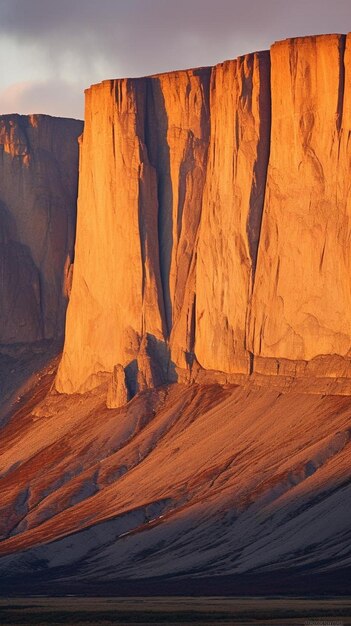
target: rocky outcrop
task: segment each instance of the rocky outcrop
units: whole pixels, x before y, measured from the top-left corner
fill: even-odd
[[[166,74],[142,79],[106,81],[86,91],[86,122],[82,150],[75,271],[68,314],[65,347],[56,384],[59,391],[71,393],[92,388],[107,376],[116,382],[116,366],[124,368],[129,397],[133,395],[130,374],[145,387],[160,381],[195,379],[198,371],[224,372],[226,377],[257,372],[273,374],[350,377],[351,320],[350,259],[350,137],[351,125],[350,84],[350,36],[332,35],[287,40],[273,45],[270,52],[255,53],[210,68]],[[151,361],[162,369],[162,376],[140,374],[140,351],[145,342],[155,347]]]
[[[114,408],[125,405],[128,401],[130,399],[127,384],[126,378],[126,374],[124,368],[121,364],[117,364],[114,368],[107,394],[107,408]]]
[[[54,118],[44,115],[5,115],[0,118],[0,344],[24,343],[59,337],[63,334],[75,234],[78,156],[78,138],[83,128],[82,121]]]

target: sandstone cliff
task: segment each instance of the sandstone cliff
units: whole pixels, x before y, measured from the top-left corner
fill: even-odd
[[[320,355],[334,355],[349,356],[351,345],[351,291],[350,286],[351,264],[350,246],[351,228],[351,191],[350,182],[351,160],[351,74],[350,37],[334,35],[293,40],[275,44],[271,51],[272,76],[271,80],[272,102],[272,121],[270,157],[266,188],[266,195],[255,286],[251,310],[249,345],[255,355],[308,361]]]
[[[211,92],[211,136],[200,230],[197,248],[196,281],[196,323],[195,344],[196,356],[203,368],[228,372],[248,372],[250,367],[250,356],[246,347],[246,321],[256,263],[268,161],[270,124],[269,52],[252,55],[215,67],[212,73]]]
[[[133,593],[169,591],[223,593],[223,587],[263,593],[350,593],[351,561],[349,545],[351,512],[350,429],[350,207],[351,66],[349,37],[334,35],[291,40],[273,45],[271,52],[256,53],[209,68],[132,80],[105,81],[87,91],[85,129],[81,147],[77,242],[64,353],[55,385],[62,395],[52,390],[58,360],[57,356],[22,386],[6,414],[0,444],[0,569],[4,591],[34,594],[73,593],[93,596],[126,588]],[[56,241],[42,205],[41,219],[23,209],[15,215],[22,232],[38,237],[19,255],[15,229],[8,210],[1,221],[7,264],[17,252],[19,292],[28,309],[26,332],[37,338],[50,317],[35,308],[44,284],[36,268],[47,268],[35,260],[44,234],[45,250]],[[47,172],[40,153],[28,160],[19,127],[4,143],[4,158],[19,176],[12,179],[25,198],[31,187],[27,173],[38,162],[38,172]],[[14,359],[8,351],[0,370],[25,377],[31,364]],[[58,264],[52,267],[63,269],[67,239],[62,238]]]
[[[0,275],[1,279],[0,302],[0,344],[13,344],[63,336],[69,276],[73,255],[76,213],[78,150],[77,139],[83,128],[82,121],[54,118],[44,115],[21,116],[17,115],[5,115],[0,117]]]
[[[106,81],[86,91],[86,123],[82,145],[75,272],[67,322],[65,348],[56,384],[59,391],[69,392],[89,390],[107,376],[111,377],[109,406],[117,405],[142,388],[166,381],[193,379],[208,370],[224,372],[224,380],[232,375],[256,372],[324,376],[350,376],[349,360],[351,343],[350,228],[351,105],[350,100],[351,75],[350,36],[332,35],[288,40],[273,45],[271,51],[253,54],[209,68],[165,74],[142,79]]]

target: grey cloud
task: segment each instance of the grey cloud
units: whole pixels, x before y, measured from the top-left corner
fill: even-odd
[[[347,32],[351,27],[351,0],[345,0],[250,0],[0,0],[0,35],[9,36],[20,45],[34,46],[50,66],[53,80],[65,79],[64,69],[67,65],[67,54],[74,60],[73,66],[78,68],[77,84],[87,86],[102,79],[123,76],[136,76],[186,67],[208,65],[255,50],[267,48],[275,40],[298,35],[334,32]]]
[[[217,57],[221,58],[221,51],[228,53],[228,45],[232,47],[232,56],[250,51],[250,47],[268,47],[272,39],[317,32],[343,31],[351,22],[351,0],[295,0],[291,3],[287,0],[176,0],[42,0],[0,0],[0,32],[11,33],[14,37],[23,38],[58,54],[64,49],[73,50],[89,59],[96,53],[103,55],[112,65],[121,65],[125,73],[145,73],[150,66],[149,71],[156,71],[170,66],[191,65],[202,58],[204,64],[212,63],[213,50],[217,48]],[[193,35],[193,46],[188,42]],[[193,60],[189,53],[198,58]],[[184,38],[188,43],[184,47]]]
[[[51,81],[33,82],[25,82],[15,83],[0,92],[1,113],[19,113],[23,114],[40,113],[45,113],[49,115],[59,115],[65,117],[75,117],[79,119],[83,119],[83,90],[79,86],[64,81],[50,80]]]

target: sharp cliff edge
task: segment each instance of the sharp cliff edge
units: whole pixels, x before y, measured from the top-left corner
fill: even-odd
[[[332,379],[349,392],[345,381],[350,378],[351,318],[350,262],[351,208],[350,176],[351,158],[351,37],[340,34],[290,39],[274,44],[269,52],[254,53],[216,66],[135,79],[107,80],[86,91],[86,119],[81,151],[77,236],[72,293],[68,311],[64,351],[56,383],[59,392],[85,392],[109,377],[108,406],[118,406],[144,388],[167,382],[212,379],[228,382],[238,375],[262,374]]]

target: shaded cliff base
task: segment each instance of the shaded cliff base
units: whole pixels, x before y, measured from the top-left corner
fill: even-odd
[[[234,384],[244,385],[249,383],[257,387],[268,387],[282,391],[293,390],[312,394],[351,395],[351,360],[337,355],[321,355],[309,361],[258,357],[251,356],[251,373],[230,373],[202,368],[198,362],[194,353],[188,355],[188,369],[178,367],[169,359],[169,352],[165,344],[159,341],[154,349],[147,348],[147,342],[142,342],[141,347],[135,359],[125,367],[118,365],[114,367],[113,373],[101,372],[90,377],[88,382],[93,388],[103,384],[107,384],[106,403],[108,408],[117,408],[126,404],[137,394],[147,389],[156,388],[161,385],[173,383],[190,384],[207,384],[216,383],[221,385]]]
[[[1,520],[0,569],[4,593],[62,593],[131,594],[189,594],[350,593],[351,550],[349,521],[351,512],[350,425],[351,397],[308,392],[291,387],[270,388],[253,378],[239,384],[175,384],[140,392],[125,406],[114,410],[106,407],[107,383],[83,395],[47,394],[47,379],[36,386],[25,407],[14,413],[2,432],[0,445],[2,510]],[[39,403],[34,398],[44,394]]]
[[[14,413],[23,408],[24,413],[28,413],[30,407],[36,404],[45,397],[53,384],[62,350],[63,338],[51,340],[44,340],[31,343],[20,343],[5,345],[0,345],[0,427],[4,426]]]
[[[315,357],[312,361],[294,361],[286,359],[266,358],[260,357],[252,358],[253,371],[251,375],[243,374],[229,374],[222,372],[206,370],[196,365],[191,370],[190,374],[184,370],[179,370],[179,380],[202,383],[216,382],[220,384],[244,384],[249,381],[258,386],[266,386],[281,390],[292,390],[309,393],[322,393],[334,395],[351,395],[351,361],[337,355]]]

